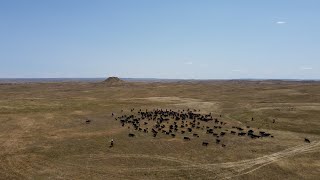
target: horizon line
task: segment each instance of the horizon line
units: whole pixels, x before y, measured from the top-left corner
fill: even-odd
[[[146,78],[134,77],[118,77],[120,79],[136,79],[163,80],[290,80],[309,81],[307,80],[319,81],[320,79],[314,78],[158,78],[150,77]],[[13,79],[22,79],[20,80],[27,79],[106,79],[110,77],[0,77],[0,80]],[[118,76],[109,76],[112,77],[116,77]]]

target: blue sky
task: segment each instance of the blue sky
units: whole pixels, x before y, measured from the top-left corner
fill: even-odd
[[[111,76],[145,78],[181,78],[210,79],[250,78],[301,79],[320,79],[320,0],[314,0],[213,0],[98,0],[94,1],[72,0],[56,0],[52,1],[34,0],[8,0],[0,2],[0,78],[16,78],[23,77],[27,78],[70,77],[104,77]]]

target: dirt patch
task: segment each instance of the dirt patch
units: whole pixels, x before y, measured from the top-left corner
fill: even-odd
[[[104,131],[86,132],[72,132],[68,129],[64,130],[55,131],[51,133],[50,134],[49,138],[57,139],[60,138],[66,138],[83,137],[95,137],[106,136],[118,134],[126,130],[125,128],[113,128],[112,130]]]
[[[215,102],[207,102],[200,99],[189,98],[173,97],[149,97],[145,98],[135,98],[132,100],[146,100],[156,102],[166,103],[170,103],[172,105],[177,106],[177,108],[182,108],[180,107],[187,108],[199,109],[204,110],[209,112],[213,111],[216,111],[220,109],[219,107],[219,103]]]
[[[75,110],[77,111],[74,111],[70,114],[75,115],[84,115],[88,114],[88,112],[79,110]]]

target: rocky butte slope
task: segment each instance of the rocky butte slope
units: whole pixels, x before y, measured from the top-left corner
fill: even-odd
[[[103,81],[104,84],[109,85],[120,85],[125,83],[126,82],[117,77],[110,77]]]

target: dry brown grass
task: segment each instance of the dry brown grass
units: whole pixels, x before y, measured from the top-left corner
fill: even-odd
[[[152,83],[136,83],[116,85],[111,85],[95,83],[52,83],[0,85],[0,179],[162,179],[222,179],[226,178],[243,179],[317,179],[320,175],[320,123],[319,119],[320,111],[320,83],[280,82],[211,81],[206,82]],[[227,126],[250,126],[256,130],[264,130],[272,133],[276,137],[253,140],[247,137],[235,137],[228,135],[223,139],[227,146],[223,148],[215,144],[205,133],[201,134],[199,139],[193,139],[189,142],[182,141],[182,134],[173,139],[164,135],[154,138],[149,134],[139,133],[121,126],[111,116],[112,111],[118,115],[129,113],[131,108],[142,109],[162,108],[167,109],[200,109],[204,113],[212,112],[216,115],[222,114],[222,120],[228,123]],[[111,137],[116,141],[113,148],[108,148]],[[133,132],[138,136],[132,139],[127,136],[129,132]],[[201,146],[202,141],[210,141],[208,148]],[[304,142],[305,136],[312,140],[310,144]],[[84,122],[86,118],[93,120],[89,125]],[[272,123],[272,119],[276,119],[276,123]],[[253,116],[255,121],[250,121]]]

